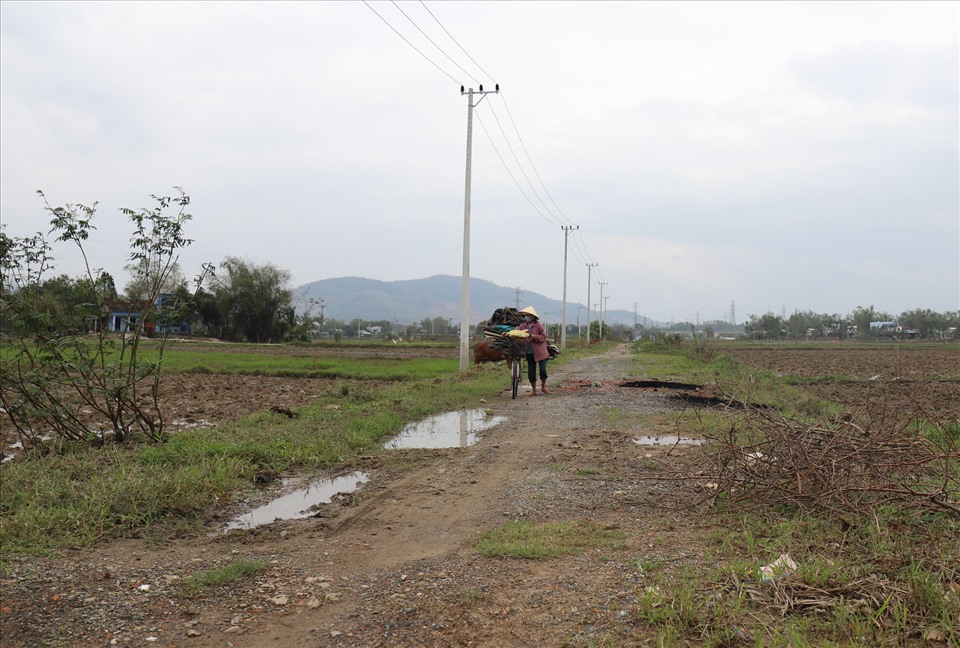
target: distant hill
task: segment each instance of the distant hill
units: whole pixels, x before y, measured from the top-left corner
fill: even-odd
[[[401,323],[415,323],[427,318],[442,317],[460,321],[461,278],[457,276],[436,275],[425,279],[394,281],[383,281],[358,277],[339,277],[311,282],[295,288],[295,300],[301,310],[310,299],[325,301],[324,316],[348,321],[358,318],[365,320],[384,320]],[[499,286],[483,279],[471,278],[470,291],[470,312],[471,326],[488,318],[496,308],[516,305],[516,288]],[[562,301],[521,288],[520,308],[532,304],[546,323],[560,323],[562,314]],[[581,325],[586,325],[586,305],[567,302],[567,324],[577,324],[578,306]],[[626,311],[609,311],[607,321],[611,323],[620,322],[633,324],[633,313]],[[596,320],[595,312],[590,319]]]

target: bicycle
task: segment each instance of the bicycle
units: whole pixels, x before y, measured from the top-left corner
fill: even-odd
[[[517,397],[519,387],[522,377],[522,362],[526,355],[526,337],[528,337],[525,331],[514,330],[501,334],[490,346],[496,349],[508,356],[511,367],[511,391],[513,400]]]

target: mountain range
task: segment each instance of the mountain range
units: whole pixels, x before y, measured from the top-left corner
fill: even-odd
[[[387,281],[356,277],[341,277],[315,281],[296,287],[294,301],[301,312],[311,307],[316,316],[322,303],[324,317],[350,321],[358,318],[370,321],[385,320],[398,323],[417,323],[426,318],[443,317],[458,323],[460,319],[461,276],[436,275],[424,279]],[[498,285],[480,278],[470,278],[470,319],[472,325],[488,319],[495,309],[507,306],[523,308],[532,304],[545,323],[559,323],[562,318],[562,301],[538,293]],[[566,312],[567,323],[585,325],[587,321],[586,305],[568,301]],[[623,323],[631,326],[634,321],[633,311],[612,310],[607,313],[606,322],[610,324]],[[597,320],[597,314],[592,311],[590,319]]]

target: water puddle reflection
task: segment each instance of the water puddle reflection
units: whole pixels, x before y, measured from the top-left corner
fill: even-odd
[[[638,445],[653,446],[664,445],[662,446],[685,445],[700,445],[703,440],[692,438],[680,437],[676,435],[668,435],[664,436],[645,436],[633,439],[633,442]]]
[[[482,409],[475,409],[450,412],[432,417],[407,425],[399,434],[384,445],[384,449],[430,449],[464,447],[472,445],[478,440],[477,432],[491,428],[506,420],[501,416],[490,416]]]
[[[345,492],[353,492],[363,483],[368,482],[368,476],[362,472],[357,472],[333,479],[320,481],[276,499],[262,506],[235,518],[225,527],[224,532],[236,529],[250,529],[282,519],[299,519],[309,517],[313,514],[311,507],[324,503],[329,503],[334,495]]]

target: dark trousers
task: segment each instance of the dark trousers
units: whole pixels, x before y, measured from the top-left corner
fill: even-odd
[[[535,383],[537,378],[537,367],[539,366],[540,381],[545,381],[548,377],[546,368],[548,359],[539,360],[539,362],[535,361],[533,354],[526,354],[528,373],[528,378],[530,383]]]

